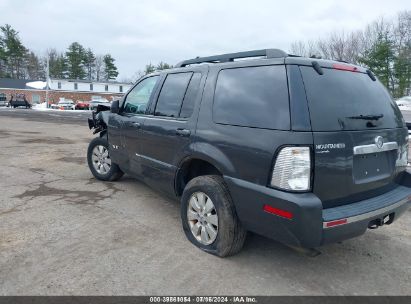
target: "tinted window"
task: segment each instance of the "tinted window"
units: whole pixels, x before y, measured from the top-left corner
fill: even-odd
[[[144,114],[146,110],[149,100],[157,81],[158,76],[153,76],[143,80],[134,87],[129,93],[126,98],[124,106],[123,112],[127,113]]]
[[[197,95],[198,96],[201,79],[201,73],[194,73],[192,77],[190,82],[182,104],[180,114],[179,116],[182,118],[188,118],[192,115],[196,99]]]
[[[379,81],[373,81],[367,74],[329,69],[324,69],[324,74],[320,75],[311,67],[300,67],[302,74],[305,86],[310,109],[311,121],[313,131],[356,130],[366,129],[391,128],[401,127],[402,123],[400,112],[383,86]],[[368,120],[360,119],[361,115],[366,116],[377,116],[381,118],[374,120]]]
[[[179,73],[177,74],[169,74],[166,79],[161,90],[158,100],[155,112],[155,115],[162,116],[174,117],[178,117],[182,103],[184,97],[187,89],[187,87],[193,73]]]
[[[216,86],[213,110],[213,119],[217,123],[251,127],[278,129],[290,129],[290,122],[288,92],[285,68],[282,64],[282,66],[268,66],[228,69],[220,71]]]

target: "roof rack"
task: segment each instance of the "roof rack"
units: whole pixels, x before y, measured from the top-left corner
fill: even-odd
[[[262,50],[257,50],[225,54],[205,57],[197,57],[193,59],[185,60],[177,64],[175,67],[184,67],[192,64],[209,63],[214,63],[231,62],[237,59],[250,58],[254,57],[277,58],[283,58],[289,55],[283,51],[279,49],[264,49]]]

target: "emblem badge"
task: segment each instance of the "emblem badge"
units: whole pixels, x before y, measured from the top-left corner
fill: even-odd
[[[384,142],[382,137],[381,136],[377,136],[375,139],[375,143],[378,149],[381,149],[383,145]]]

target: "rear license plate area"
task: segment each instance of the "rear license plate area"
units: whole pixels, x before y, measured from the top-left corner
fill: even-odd
[[[395,168],[396,150],[392,150],[394,151],[389,151],[357,155],[354,155],[353,160],[353,178],[355,183],[358,184],[366,183],[387,178],[393,174]]]

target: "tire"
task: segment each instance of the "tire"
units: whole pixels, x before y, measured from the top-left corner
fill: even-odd
[[[237,253],[242,249],[247,233],[237,216],[233,202],[228,189],[222,177],[214,175],[198,176],[191,180],[185,187],[181,200],[181,218],[184,231],[189,241],[202,250],[208,253],[221,257],[231,256]],[[206,195],[206,202],[210,199],[215,208],[211,213],[200,218],[193,220],[192,212],[189,219],[188,213],[193,211],[190,199],[194,198],[199,201],[198,197],[202,193]],[[209,244],[205,244],[200,236],[195,236],[191,228],[199,224],[204,224],[203,227],[211,224],[208,221],[215,211],[218,221],[218,226],[213,225],[214,231],[218,232],[213,242],[211,234],[206,233],[209,237]],[[198,229],[194,227],[195,232]],[[201,227],[200,231],[204,230]]]
[[[121,170],[117,164],[111,162],[109,154],[109,149],[108,142],[106,137],[95,137],[90,143],[88,147],[87,154],[87,159],[89,168],[95,178],[99,180],[106,181],[114,181],[120,179],[124,174]],[[104,147],[103,151],[107,151],[107,155],[104,160],[104,155],[98,155],[94,152],[100,152],[99,147]],[[96,164],[95,160],[100,157],[101,163],[99,159]],[[109,165],[109,170],[108,167],[104,165],[98,165],[103,164]],[[93,159],[93,154],[95,154],[94,157]]]

